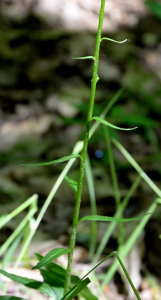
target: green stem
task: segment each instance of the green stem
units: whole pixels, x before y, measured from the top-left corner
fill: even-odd
[[[72,226],[70,238],[70,242],[69,246],[70,252],[68,256],[68,263],[66,277],[64,289],[64,296],[68,291],[70,286],[71,272],[73,258],[73,254],[75,245],[76,237],[76,232],[78,221],[80,206],[82,191],[82,189],[84,173],[86,157],[87,150],[89,137],[89,133],[91,122],[95,97],[96,86],[98,79],[97,70],[98,72],[99,50],[100,46],[102,29],[104,14],[105,0],[101,0],[101,7],[99,17],[99,22],[96,40],[95,51],[92,80],[91,85],[91,95],[89,105],[88,113],[87,117],[85,135],[84,142],[81,159],[80,166],[78,185],[78,188],[76,196],[75,207]]]
[[[89,156],[87,153],[85,169],[88,186],[90,198],[91,206],[91,214],[93,215],[97,215],[97,210],[96,201],[94,185],[93,177],[92,172]],[[95,221],[91,221],[91,237],[89,249],[89,258],[93,259],[93,258],[95,251],[97,240],[97,222]]]
[[[69,160],[67,164],[61,173],[56,181],[43,206],[39,214],[35,223],[34,227],[30,233],[25,244],[25,247],[21,251],[19,255],[19,262],[20,262],[25,252],[25,251],[31,242],[32,239],[46,211],[54,196],[57,191],[63,180],[65,175],[67,174],[74,162],[75,162],[76,158],[72,158],[74,159]],[[124,89],[120,89],[114,96],[103,111],[100,116],[101,118],[105,117],[107,113],[119,98],[121,95]],[[83,148],[83,141],[78,141],[75,146],[73,150],[73,153],[79,153]],[[91,129],[90,128],[89,137],[90,139],[91,137],[100,125],[100,122],[95,122]],[[31,201],[26,205],[28,206],[36,197],[37,199],[37,195],[36,194],[26,201]],[[1,223],[0,225],[2,226],[7,223],[10,218]],[[26,203],[27,202],[25,202],[22,206]]]
[[[95,256],[93,260],[93,263],[97,262],[99,259],[105,247],[108,242],[111,235],[117,225],[117,222],[115,221],[112,222],[111,221],[104,235],[96,252]],[[141,178],[142,177],[138,176],[127,193],[121,204],[114,215],[114,218],[120,218],[129,201],[129,200],[140,182]]]
[[[158,204],[158,198],[155,200],[147,211],[146,214],[151,213],[148,215],[144,216],[136,227],[132,234],[124,245],[124,246],[119,249],[119,256],[122,258],[120,259],[125,259],[125,258],[137,240],[140,235],[140,234],[149,220],[156,208]],[[103,282],[101,286],[104,288],[104,286],[108,284],[108,283],[113,277],[118,267],[118,263],[116,260],[110,267],[104,278]]]
[[[116,172],[114,160],[113,155],[111,143],[109,133],[107,126],[103,126],[105,138],[106,143],[108,152],[109,162],[111,173],[112,180],[114,189],[115,197],[116,208],[117,210],[120,204],[120,198],[118,182]]]
[[[118,209],[120,205],[120,198],[119,187],[117,177],[114,160],[111,143],[109,133],[107,126],[103,126],[104,130],[105,139],[107,147],[108,152],[109,162],[111,173],[112,180],[114,189],[115,197],[116,209]],[[118,226],[119,231],[118,238],[118,244],[120,247],[123,243],[124,239],[124,225],[123,223],[119,223]],[[122,215],[119,216],[122,217]]]

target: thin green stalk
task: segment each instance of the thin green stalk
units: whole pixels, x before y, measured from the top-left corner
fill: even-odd
[[[158,197],[152,204],[148,210],[147,209],[147,213],[151,213],[150,214],[143,217],[128,240],[124,246],[119,249],[119,255],[121,259],[124,259],[127,255],[137,240],[140,234],[149,220],[152,214],[155,210],[158,204]],[[111,266],[105,276],[102,284],[102,288],[112,279],[118,267],[118,263],[116,260]]]
[[[30,232],[30,220],[33,218],[29,219],[24,229],[23,240],[22,239],[21,249],[22,247],[22,250],[25,245],[27,239]],[[23,256],[23,259],[25,268],[29,268],[29,254],[28,256],[29,251],[29,247],[28,247],[25,252]],[[32,203],[31,204],[29,208],[29,214],[32,211],[36,212],[38,209],[37,205],[37,201],[35,201]]]
[[[29,236],[26,240],[24,245],[23,246],[17,259],[14,266],[14,269],[16,269],[20,263],[23,258],[26,251],[30,244],[29,239],[29,238],[34,231],[35,234],[35,220],[34,218],[30,218],[29,220],[30,230]]]
[[[142,300],[141,299],[134,286],[132,281],[131,280],[129,275],[123,263],[120,258],[117,254],[116,252],[115,255],[117,258],[126,276],[126,277],[128,280],[136,296],[138,300]]]
[[[51,201],[57,190],[64,178],[64,177],[67,173],[73,163],[73,160],[76,161],[74,160],[76,159],[71,159],[67,164],[58,178],[52,189],[45,202],[38,216],[36,221],[32,220],[32,221],[30,225],[31,227],[32,225],[32,229],[29,234],[27,239],[26,240],[25,244],[19,255],[18,260],[16,263],[16,267],[17,267],[23,257],[26,250],[30,244],[33,237],[44,215]]]
[[[1,228],[9,221],[22,211],[26,208],[32,203],[38,199],[38,195],[36,194],[35,194],[28,199],[22,204],[17,208],[15,210],[8,214],[7,215],[4,219],[3,222],[1,220],[1,224],[0,228]]]
[[[109,160],[110,167],[112,180],[114,189],[115,197],[116,209],[118,209],[120,205],[120,196],[118,183],[115,166],[114,160],[111,143],[109,133],[108,127],[107,126],[103,126],[104,130],[105,139],[107,147]],[[118,244],[120,247],[123,243],[124,239],[124,225],[123,223],[119,223],[118,226],[119,230],[118,239]],[[122,217],[121,214],[120,217]]]
[[[5,254],[5,255],[2,261],[2,267],[1,267],[4,271],[5,269],[9,263],[13,260],[13,257],[14,253],[20,244],[22,238],[22,234],[20,234],[20,235],[16,237],[12,244],[9,248]]]
[[[121,88],[113,97],[109,103],[107,105],[103,111],[100,115],[101,116],[99,117],[104,119],[107,113],[117,101],[120,97],[122,93],[124,90],[124,88]],[[91,137],[99,126],[100,126],[100,122],[97,121],[97,123],[96,121],[90,130],[89,135],[89,140]]]
[[[1,247],[0,250],[0,255],[2,255],[7,249],[15,239],[22,231],[26,225],[29,220],[30,220],[37,210],[36,208],[31,210],[30,210],[23,220],[22,221],[14,231],[4,243]]]
[[[98,77],[97,70],[98,72],[99,51],[101,38],[103,21],[104,15],[105,0],[101,0],[101,7],[99,17],[99,22],[96,40],[95,51],[94,61],[93,68],[93,73],[91,85],[91,95],[89,105],[88,113],[87,117],[85,135],[84,142],[81,159],[80,166],[79,178],[78,183],[78,188],[76,196],[75,207],[72,226],[69,246],[70,252],[68,256],[68,261],[67,272],[65,282],[64,291],[64,295],[68,292],[70,285],[71,271],[72,267],[73,255],[75,245],[76,237],[76,232],[78,221],[80,206],[82,191],[83,180],[84,174],[85,165],[87,149],[88,144],[90,127],[93,111],[94,102],[95,98],[96,85],[99,78]]]
[[[148,176],[137,163],[133,158],[127,151],[116,139],[112,138],[112,140],[113,142],[120,151],[130,163],[137,171],[140,175],[147,183],[156,194],[161,198],[161,191]]]
[[[118,223],[114,221],[112,223],[111,221],[101,241],[94,258],[93,260],[93,264],[94,263],[99,260],[100,257],[111,235]],[[121,204],[117,210],[114,216],[115,218],[119,218],[122,214],[122,213],[127,205],[130,198],[140,182],[141,178],[141,176],[138,176],[134,182],[123,200]]]
[[[93,178],[92,173],[89,157],[87,154],[86,160],[85,169],[88,186],[90,196],[91,206],[91,211],[92,215],[97,215],[96,199],[95,194]],[[89,255],[91,259],[92,259],[95,252],[97,237],[97,225],[96,221],[91,221],[91,237],[89,251]]]
[[[120,204],[120,196],[118,182],[116,172],[114,161],[112,149],[110,139],[108,128],[107,126],[103,126],[105,138],[106,143],[108,152],[109,163],[110,165],[111,175],[113,183],[114,190],[115,196],[116,207],[118,210],[118,208]]]
[[[47,209],[53,198],[59,187],[64,179],[65,175],[67,174],[74,162],[75,162],[76,158],[69,160],[65,167],[59,176],[50,192],[50,193],[45,201],[43,206],[31,231],[26,241],[25,245],[21,251],[19,256],[21,262],[22,257],[30,243]],[[114,96],[103,111],[100,116],[101,117],[103,118],[119,98],[121,95],[123,91],[123,89],[120,89]],[[83,146],[83,141],[78,141],[75,146],[73,150],[73,153],[78,153],[82,150]],[[91,137],[99,126],[100,126],[100,122],[96,121],[90,130],[89,134],[89,138],[91,138]],[[30,199],[25,202],[29,201],[34,201],[35,197],[37,198],[37,195],[33,195]],[[25,203],[22,204],[22,205],[23,206]]]

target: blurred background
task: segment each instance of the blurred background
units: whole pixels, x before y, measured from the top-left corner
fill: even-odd
[[[42,167],[23,167],[22,163],[34,163],[50,161],[70,154],[76,142],[82,139],[84,130],[90,94],[90,87],[92,72],[92,60],[73,60],[72,57],[94,55],[95,40],[98,23],[99,0],[57,0],[1,0],[0,5],[0,214],[8,213],[22,203],[35,192],[39,195],[38,205],[41,207],[65,164]],[[106,4],[103,31],[102,36],[120,41],[126,39],[130,40],[122,45],[106,41],[101,41],[99,67],[98,74],[100,78],[97,87],[94,115],[99,116],[108,103],[120,88],[124,89],[119,99],[109,112],[107,120],[111,123],[126,128],[138,126],[134,131],[126,132],[109,129],[110,135],[118,139],[155,183],[160,187],[161,175],[161,157],[160,153],[161,137],[161,87],[160,83],[161,75],[161,29],[160,25],[161,15],[161,5],[156,1],[128,0],[107,0]],[[109,160],[106,149],[103,129],[101,125],[89,141],[89,155],[93,172],[98,214],[112,216],[115,212],[115,206],[114,193],[109,166]],[[74,206],[74,193],[64,181],[55,196],[38,229],[45,237],[50,239],[67,238],[70,230]],[[146,250],[143,254],[144,264],[156,275],[161,277],[161,262],[160,257],[161,241],[158,237],[161,232],[161,222],[160,215],[161,211],[157,210],[146,227],[141,241],[146,244]],[[155,194],[142,179],[124,214],[125,217],[132,217],[145,212],[155,198]],[[113,147],[121,197],[122,199],[138,174],[117,149]],[[16,228],[23,216],[22,213],[1,230],[0,243],[4,242],[7,236]],[[90,215],[89,192],[85,178],[82,200],[81,216]],[[90,230],[88,222],[85,228],[79,228],[78,233],[77,243],[88,247],[90,238]],[[105,250],[106,254],[117,248],[116,233]],[[78,171],[78,161],[69,172],[71,178],[77,181]],[[108,224],[100,223],[98,229],[98,243]]]

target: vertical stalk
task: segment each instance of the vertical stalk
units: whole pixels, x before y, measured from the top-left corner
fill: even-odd
[[[76,237],[76,232],[78,221],[80,206],[81,201],[82,189],[84,173],[86,157],[87,149],[88,145],[89,133],[92,116],[95,97],[96,86],[98,79],[97,71],[98,71],[99,52],[101,37],[102,29],[104,14],[105,0],[101,0],[101,7],[99,15],[99,21],[97,34],[95,48],[95,52],[93,68],[93,73],[91,83],[91,93],[88,112],[86,123],[86,128],[85,132],[84,143],[81,157],[79,174],[78,187],[76,197],[74,213],[72,226],[70,238],[69,248],[70,252],[68,256],[68,263],[66,277],[64,289],[64,296],[68,291],[70,286],[71,272],[73,258],[73,254],[75,245]]]
[[[108,152],[109,161],[111,172],[111,173],[113,184],[115,196],[116,209],[119,209],[120,203],[120,198],[118,182],[116,172],[114,160],[111,143],[109,133],[107,126],[103,126],[104,128],[105,139],[106,141]],[[124,239],[124,224],[120,222],[118,225],[119,230],[118,237],[118,244],[119,246],[123,245]],[[119,217],[122,217],[122,213],[121,216]]]
[[[93,215],[97,215],[97,210],[96,201],[94,185],[93,177],[91,167],[90,161],[88,153],[87,154],[85,167],[86,177],[88,185],[89,192],[91,205],[91,214]],[[92,259],[94,255],[97,241],[97,222],[95,221],[91,221],[91,238],[89,248],[89,258]]]

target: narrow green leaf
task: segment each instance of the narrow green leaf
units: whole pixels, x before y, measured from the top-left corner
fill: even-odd
[[[63,288],[62,292],[62,296],[61,297],[63,296],[64,288],[64,284],[65,280],[66,272],[62,267],[54,263],[50,263],[44,267],[40,268],[41,275],[43,276],[44,280],[44,282],[53,287],[58,288]],[[40,260],[44,257],[37,253],[36,252],[36,257]]]
[[[1,216],[0,219],[0,229],[11,219],[10,214],[5,214]]]
[[[89,192],[91,205],[91,214],[93,215],[97,215],[96,197],[95,194],[94,182],[93,177],[91,165],[88,153],[87,154],[85,168],[85,173],[86,175]],[[95,252],[97,241],[97,225],[96,221],[92,221],[91,224],[91,237],[90,241],[89,252],[90,258],[93,258],[93,256]]]
[[[52,271],[56,276],[60,277],[64,284],[64,282],[66,274],[66,270],[62,267],[52,262],[48,264],[44,267],[49,271]],[[35,253],[35,254],[39,261],[43,258],[43,256],[37,253]]]
[[[84,298],[86,300],[98,300],[98,298],[94,295],[93,295],[91,291],[88,287],[84,287],[84,289],[80,292],[80,296]],[[72,275],[71,278],[71,280],[72,284],[77,285],[80,280],[81,279],[77,276]]]
[[[21,241],[22,237],[20,234],[18,237],[14,239],[13,243],[11,245],[8,249],[8,250],[5,255],[2,261],[2,268],[5,269],[8,264],[9,264],[13,257],[14,252],[15,252],[19,245]]]
[[[46,267],[41,267],[40,270],[42,277],[43,275],[44,281],[44,282],[48,284],[50,286],[57,288],[62,288],[64,293],[64,285],[65,279],[64,277],[62,281],[62,278],[60,276],[56,276],[58,275],[53,273],[55,272],[49,271],[48,271]],[[63,292],[62,295],[63,297]]]
[[[91,118],[103,124],[113,128],[115,129],[127,131],[136,129],[137,128],[139,127],[130,128],[126,128],[128,129],[124,128],[118,127],[108,122],[101,118],[96,116],[96,117]]]
[[[67,182],[68,182],[70,186],[76,194],[77,191],[78,183],[78,182],[69,178],[70,177],[66,176],[64,177]]]
[[[87,286],[85,286],[80,293],[80,296],[84,298],[86,300],[98,300],[98,299],[91,291]]]
[[[126,276],[135,294],[138,300],[142,300],[141,299],[134,286],[126,269],[123,263],[117,253],[115,253],[115,255],[117,258]]]
[[[55,165],[69,160],[75,158],[80,157],[80,155],[78,154],[73,154],[71,155],[62,157],[62,158],[52,161],[43,163],[33,164],[22,164],[20,165],[27,166],[40,166],[51,165]]]
[[[94,257],[93,259],[93,263],[97,262],[99,259],[102,253],[110,238],[112,234],[112,233],[117,225],[117,222],[113,221],[114,222],[110,222],[110,223],[106,230],[98,247]],[[127,205],[129,201],[129,200],[133,194],[135,190],[140,182],[141,178],[140,175],[139,175],[134,182],[130,188],[119,206],[114,215],[114,217],[121,217],[121,216]]]
[[[137,163],[133,158],[121,144],[114,138],[112,138],[112,140],[113,142],[120,151],[130,163],[137,171],[140,175],[154,191],[159,197],[160,199],[161,197],[161,191],[155,184],[147,175],[143,170]]]
[[[29,288],[32,288],[41,292],[50,297],[56,298],[56,294],[55,293],[54,288],[50,287],[48,284],[38,281],[37,281],[33,279],[29,279],[25,277],[18,276],[14,274],[11,274],[3,270],[0,270],[0,273],[9,278],[13,281],[21,284]]]
[[[121,259],[125,259],[125,258],[133,246],[136,242],[142,231],[149,220],[152,214],[155,210],[157,206],[157,200],[159,199],[155,199],[155,200],[147,211],[148,214],[143,218],[140,221],[135,228],[127,241],[122,248],[121,246],[119,250],[119,254],[121,258]],[[108,271],[105,275],[103,281],[101,285],[102,288],[106,286],[108,283],[113,277],[115,273],[118,268],[118,263],[116,260],[110,267]]]
[[[138,217],[132,218],[119,218],[104,216],[95,215],[89,216],[84,217],[80,219],[78,223],[82,222],[83,221],[108,221],[112,222],[110,221],[123,222],[128,222],[137,220],[142,218],[148,214],[143,215]]]
[[[116,251],[113,252],[109,255],[106,257],[100,262],[92,268],[89,272],[85,274],[83,278],[80,280],[82,280],[87,276],[93,271],[100,265],[105,261],[116,253]]]
[[[91,282],[89,278],[88,277],[82,281],[79,281],[78,285],[76,285],[62,298],[61,299],[61,300],[65,299],[66,300],[71,300],[75,298],[87,285]]]
[[[13,296],[7,295],[9,296],[0,296],[0,300],[27,300],[27,299]]]
[[[33,269],[39,269],[44,266],[45,266],[57,258],[61,256],[70,252],[70,251],[64,248],[55,248],[57,249],[53,249],[48,253],[39,261],[37,265],[32,268]]]
[[[44,279],[44,283],[45,282],[51,286],[58,287],[64,287],[65,278],[66,274],[66,270],[60,266],[52,262],[51,263],[40,269],[40,271]],[[88,287],[84,287],[84,288],[80,293],[81,296],[86,300],[98,300],[98,298],[94,295],[91,292]],[[78,276],[72,275],[71,276],[71,282],[75,287],[80,280],[80,279]],[[44,257],[36,252],[36,257],[40,260]]]
[[[74,59],[93,59],[94,61],[94,57],[92,56],[86,56],[84,57],[71,57]]]
[[[101,38],[101,42],[103,40],[113,41],[111,42],[120,43],[118,44],[124,43],[130,40],[126,39],[122,41],[117,41],[109,38],[103,37],[105,38]]]

